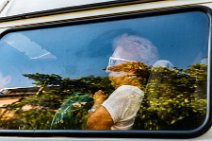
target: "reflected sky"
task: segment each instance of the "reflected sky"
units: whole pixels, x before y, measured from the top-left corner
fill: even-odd
[[[32,82],[22,76],[22,74],[33,73],[57,74],[63,77],[78,78],[91,75],[98,76],[108,76],[103,69],[108,65],[108,59],[113,53],[118,38],[124,35],[128,35],[137,38],[149,40],[150,44],[158,51],[154,51],[154,55],[146,52],[142,52],[146,59],[147,65],[152,65],[158,60],[167,60],[174,66],[180,68],[186,68],[192,64],[199,63],[203,63],[207,62],[208,36],[209,20],[206,14],[199,12],[186,12],[188,13],[183,13],[132,19],[84,24],[32,30],[7,33],[0,41],[0,88],[9,87],[14,87],[31,86]],[[126,40],[123,40],[124,45]],[[150,55],[155,57],[149,57]]]

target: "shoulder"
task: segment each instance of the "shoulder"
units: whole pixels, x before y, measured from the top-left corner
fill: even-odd
[[[142,90],[135,86],[129,85],[123,85],[119,87],[116,89],[116,92],[121,93],[123,92],[127,93],[125,92],[129,93],[133,93],[138,94],[143,96],[144,94],[144,92]]]

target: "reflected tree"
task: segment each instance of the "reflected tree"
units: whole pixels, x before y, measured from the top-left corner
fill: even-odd
[[[145,97],[142,104],[136,119],[135,129],[161,130],[187,130],[196,128],[201,125],[205,117],[206,113],[206,95],[207,73],[207,65],[196,64],[191,66],[185,70],[178,69],[176,68],[170,69],[162,67],[158,67],[152,68],[150,77],[148,82],[146,86]]]
[[[115,71],[125,71],[125,69],[136,72],[137,77],[141,77],[141,82],[145,87],[145,98],[144,98],[136,118],[134,129],[157,130],[187,130],[196,128],[201,125],[206,115],[207,81],[207,66],[202,64],[194,64],[184,70],[176,68],[170,69],[163,67],[156,67],[152,68],[140,63],[132,64],[132,61],[131,64],[122,64],[126,67],[117,66]],[[78,79],[64,78],[55,74],[41,74],[38,73],[34,74],[24,74],[24,76],[34,81],[35,86],[40,88],[37,94],[30,96],[21,98],[20,100],[6,106],[5,112],[0,115],[0,125],[2,129],[81,129],[85,129],[85,124],[88,109],[92,106],[93,101],[92,96],[96,91],[101,90],[107,95],[111,94],[114,90],[110,83],[109,79],[106,77],[97,77],[91,76],[79,78]],[[139,65],[138,67],[129,67],[128,65],[134,66]],[[142,78],[149,76],[148,80]],[[136,68],[138,70],[132,70]]]
[[[98,77],[90,76],[77,79],[63,78],[58,75],[54,74],[49,75],[47,74],[41,74],[37,73],[35,74],[24,74],[24,76],[28,78],[33,80],[36,87],[40,87],[39,91],[35,94],[31,96],[21,98],[20,100],[11,104],[7,105],[5,112],[0,116],[0,124],[1,128],[6,129],[50,129],[51,127],[52,121],[56,113],[61,111],[66,103],[72,99],[76,100],[76,102],[71,103],[76,105],[77,97],[79,99],[85,99],[86,98],[92,102],[92,94],[96,91],[100,89],[104,91],[107,95],[114,90],[110,84],[110,82],[107,77]],[[86,112],[80,115],[75,113],[73,116],[73,121],[69,124],[65,124],[70,126],[69,128],[76,129],[77,126],[81,127],[82,122],[77,121],[86,116]],[[77,111],[80,113],[82,110],[85,111],[85,109],[77,109],[79,107],[75,106]],[[86,103],[84,107],[91,108],[89,107],[90,103]],[[54,127],[58,127],[62,128],[63,124]],[[9,117],[10,114],[14,115]],[[64,128],[68,128],[67,126]]]

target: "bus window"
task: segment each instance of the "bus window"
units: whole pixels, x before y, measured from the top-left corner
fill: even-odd
[[[141,14],[103,18],[82,21],[78,22],[52,25],[41,27],[9,30],[2,34],[0,42],[0,102],[0,127],[4,130],[18,130],[21,132],[27,130],[45,130],[50,134],[60,130],[60,133],[85,132],[85,134],[94,133],[108,134],[117,133],[117,135],[132,134],[146,135],[146,131],[159,135],[165,133],[170,132],[174,135],[183,135],[204,128],[208,122],[209,111],[207,105],[209,105],[209,72],[210,52],[209,27],[210,23],[208,14],[200,10],[189,10],[184,12],[178,11],[170,13],[145,16]]]

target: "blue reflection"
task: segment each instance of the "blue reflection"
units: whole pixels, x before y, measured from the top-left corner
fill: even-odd
[[[33,85],[31,81],[23,77],[22,74],[35,73],[57,74],[63,77],[77,78],[91,75],[98,76],[105,76],[107,75],[103,69],[108,65],[108,58],[112,55],[114,48],[113,46],[116,38],[125,34],[148,39],[156,48],[158,53],[155,61],[160,60],[167,60],[172,63],[175,67],[182,68],[186,68],[192,64],[199,63],[207,63],[207,59],[209,23],[207,15],[201,12],[188,12],[186,13],[172,14],[168,15],[139,18],[86,24],[65,26],[59,27],[13,32],[9,33],[2,38],[0,42],[0,62],[1,66],[0,71],[0,88],[7,87],[21,87]],[[154,65],[152,63],[147,65]]]

